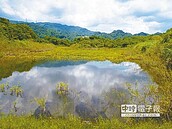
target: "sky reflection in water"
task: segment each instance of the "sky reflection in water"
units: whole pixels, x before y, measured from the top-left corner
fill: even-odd
[[[126,83],[134,83],[139,82],[139,89],[141,90],[147,83],[151,83],[150,78],[147,73],[143,71],[137,64],[128,62],[124,62],[119,64],[112,63],[109,61],[102,61],[104,62],[94,61],[88,62],[82,61],[78,62],[64,61],[58,61],[54,62],[49,62],[33,67],[30,71],[24,72],[13,72],[12,76],[2,79],[0,83],[4,83],[8,82],[12,85],[19,83],[22,87],[24,91],[24,98],[18,98],[11,96],[4,95],[0,92],[0,104],[4,112],[9,112],[9,109],[13,107],[11,103],[17,99],[18,104],[17,106],[23,111],[27,112],[34,111],[37,105],[31,104],[30,105],[30,101],[35,97],[46,97],[48,102],[54,102],[54,92],[56,88],[57,83],[61,82],[65,82],[69,84],[69,88],[75,90],[80,91],[86,95],[90,98],[97,96],[97,99],[104,91],[108,91],[112,88],[122,89],[126,89],[125,87]]]

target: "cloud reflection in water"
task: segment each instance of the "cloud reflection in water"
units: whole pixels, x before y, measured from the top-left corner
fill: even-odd
[[[24,91],[24,98],[18,98],[18,105],[23,112],[27,112],[34,111],[37,105],[30,104],[30,100],[36,97],[46,97],[47,101],[51,102],[55,100],[53,92],[54,93],[57,83],[61,82],[65,82],[69,84],[69,88],[76,90],[79,92],[81,91],[85,96],[89,96],[89,98],[95,98],[95,97],[99,98],[104,91],[108,92],[111,88],[124,89],[125,91],[125,83],[132,83],[139,82],[139,89],[141,89],[146,83],[151,82],[148,74],[143,71],[137,64],[128,62],[124,62],[119,64],[112,63],[109,61],[97,62],[99,61],[69,63],[70,62],[63,62],[63,65],[59,64],[59,62],[50,62],[37,66],[33,67],[30,71],[26,72],[13,72],[12,76],[2,79],[1,83],[9,82],[12,85],[20,83]],[[12,102],[16,99],[12,96],[6,96],[0,93],[0,97],[1,99],[0,104],[3,108],[3,111],[8,112],[12,106]]]

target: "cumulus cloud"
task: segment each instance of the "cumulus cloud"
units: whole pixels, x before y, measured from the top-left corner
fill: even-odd
[[[163,0],[159,1],[155,0],[107,0],[109,1],[103,0],[74,0],[76,1],[70,0],[31,0],[27,1],[23,0],[0,0],[0,10],[4,13],[11,16],[16,17],[23,20],[28,19],[28,21],[45,21],[56,22],[64,24],[84,27],[95,31],[99,31],[110,32],[117,29],[121,29],[128,32],[135,33],[141,32],[154,33],[158,31],[163,31],[169,27],[171,23],[161,22],[160,23],[159,19],[165,19],[172,20],[172,8],[169,7],[172,5],[172,1],[168,0]]]

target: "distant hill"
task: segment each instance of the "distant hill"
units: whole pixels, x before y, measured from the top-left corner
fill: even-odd
[[[152,35],[161,35],[163,33],[157,32]]]
[[[103,38],[115,39],[120,38],[129,37],[133,35],[130,33],[123,32],[122,30],[114,30],[113,32],[109,33],[95,32],[94,35],[96,36],[105,37]]]
[[[146,36],[150,34],[147,33],[141,32],[137,34],[134,34],[134,36]]]
[[[15,21],[11,21],[12,23],[21,24],[26,24],[31,27],[36,34],[41,38],[47,36],[55,37],[63,39],[68,39],[72,40],[78,37],[85,36],[99,36],[105,38],[114,39],[127,37],[136,36],[146,36],[150,34],[148,34],[143,32],[136,34],[132,35],[131,33],[127,33],[121,30],[114,30],[114,31],[110,33],[98,32],[88,30],[88,29],[76,26],[72,26],[64,25],[58,23],[42,22],[35,23],[33,22],[27,23],[29,22]]]
[[[51,36],[59,38],[71,39],[75,39],[76,37],[85,36],[90,36],[94,35],[95,32],[88,30],[87,29],[76,26],[70,26],[64,25],[57,23],[42,22],[34,23],[33,22],[29,23],[17,21],[11,21],[12,23],[21,24],[26,24],[31,27],[36,34],[40,37]]]

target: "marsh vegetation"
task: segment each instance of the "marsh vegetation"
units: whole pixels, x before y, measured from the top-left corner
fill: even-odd
[[[32,128],[62,128],[64,127],[69,128],[73,127],[82,128],[109,128],[113,127],[120,128],[171,128],[172,110],[172,44],[172,29],[170,29],[165,33],[158,35],[141,36],[127,37],[113,40],[95,36],[88,37],[84,38],[80,37],[72,41],[58,39],[53,37],[46,37],[43,39],[39,39],[33,31],[25,25],[12,25],[7,19],[0,19],[0,78],[1,80],[15,74],[12,72],[16,71],[20,72],[29,71],[33,67],[48,61],[63,60],[70,60],[75,61],[79,60],[92,61],[103,61],[108,60],[114,63],[126,62],[134,62],[140,65],[141,68],[149,74],[152,80],[156,85],[151,84],[150,89],[145,89],[146,92],[140,96],[136,90],[131,89],[131,86],[135,87],[136,85],[126,85],[131,96],[131,102],[136,101],[135,99],[138,99],[143,102],[145,101],[152,100],[150,97],[160,105],[161,109],[161,117],[157,122],[154,118],[146,119],[125,119],[117,118],[105,119],[100,119],[93,122],[85,122],[73,115],[65,115],[66,117],[55,117],[37,119],[31,116],[18,116],[13,113],[13,115],[1,115],[0,122],[1,123],[0,128],[25,128],[26,126]],[[16,99],[24,96],[25,92],[17,83],[15,87],[5,82],[0,84],[0,91],[1,96],[9,96]],[[123,90],[122,93],[118,92],[113,88],[110,92],[103,93],[107,99],[108,104],[112,106],[114,105],[112,98],[116,96],[123,98],[127,97]],[[37,106],[43,105],[45,108],[45,101],[41,100],[42,101],[37,100]],[[17,102],[13,102],[13,110],[17,107]],[[20,27],[20,33],[15,29]],[[65,107],[66,103],[62,103],[62,107]],[[124,98],[121,103],[126,102]],[[61,86],[56,89],[63,89]],[[103,111],[107,111],[105,107],[104,107]],[[159,121],[164,124],[158,124]],[[2,109],[2,105],[0,105],[0,109]],[[46,84],[45,87],[49,87]],[[63,99],[67,102],[67,99]],[[119,107],[115,108],[119,110]]]

